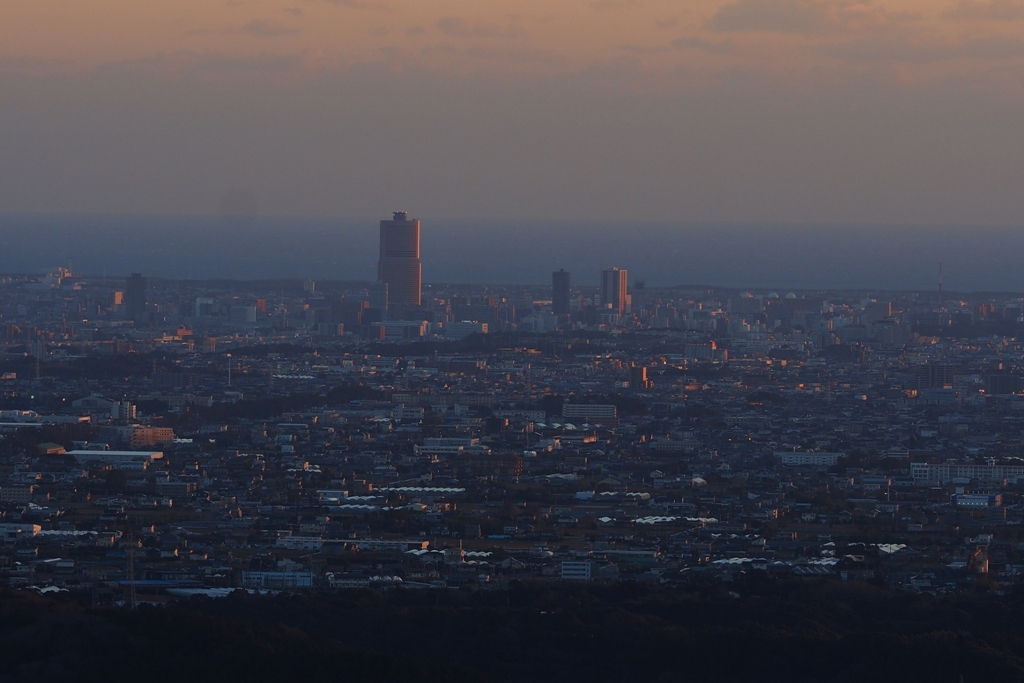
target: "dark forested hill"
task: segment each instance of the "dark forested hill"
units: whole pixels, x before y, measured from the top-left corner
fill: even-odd
[[[354,681],[380,683],[431,682],[470,683],[484,678],[402,657],[354,652],[335,641],[310,635],[272,620],[274,602],[264,602],[265,613],[256,619],[211,615],[210,602],[168,607],[144,607],[135,612],[114,609],[88,610],[72,604],[21,593],[0,595],[0,681],[54,683],[89,681],[145,681],[154,683],[219,682]]]
[[[867,585],[797,582],[684,591],[632,585],[602,587],[519,583],[506,592],[399,591],[385,594],[358,590],[331,596],[231,597],[129,611],[84,609],[70,603],[7,592],[2,598],[0,680],[70,681],[87,679],[124,680],[128,675],[150,681],[262,681],[266,680],[572,682],[631,681],[948,682],[1024,681],[1024,599],[1018,596],[974,595],[938,598],[893,593]]]

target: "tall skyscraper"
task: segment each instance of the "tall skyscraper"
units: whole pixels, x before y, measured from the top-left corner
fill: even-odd
[[[643,315],[647,307],[647,301],[645,280],[637,280],[634,284],[634,288],[633,293],[630,297],[631,309],[633,313]]]
[[[628,271],[624,269],[612,268],[602,271],[600,289],[601,308],[606,309],[610,308],[620,315],[624,314],[628,299],[627,291],[628,279]]]
[[[123,298],[126,319],[131,320],[138,324],[146,321],[146,308],[147,300],[146,296],[147,284],[146,279],[140,273],[132,273],[126,282]]]
[[[378,267],[378,281],[387,284],[388,304],[393,305],[420,306],[421,299],[422,267],[420,257],[420,220],[410,220],[406,212],[393,212],[393,220],[380,220],[380,255]]]
[[[557,315],[568,315],[570,311],[570,273],[561,268],[560,270],[552,273],[552,311]]]

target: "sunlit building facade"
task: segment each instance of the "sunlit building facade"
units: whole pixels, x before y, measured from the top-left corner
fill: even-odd
[[[378,266],[378,281],[387,284],[388,305],[393,306],[417,306],[421,305],[422,269],[420,257],[420,220],[409,219],[406,212],[394,212],[393,219],[380,221],[380,254]]]

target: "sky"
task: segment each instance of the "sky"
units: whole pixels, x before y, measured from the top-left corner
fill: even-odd
[[[463,220],[722,222],[871,225],[1024,226],[1024,0],[145,0],[0,0],[0,212],[305,216],[385,216],[392,210]]]

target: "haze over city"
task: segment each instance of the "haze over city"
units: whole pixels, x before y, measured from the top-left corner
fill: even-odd
[[[869,290],[936,289],[940,262],[947,291],[1024,291],[1024,277],[1017,256],[1024,251],[1024,233],[1016,228],[889,227],[702,224],[618,221],[510,221],[431,218],[423,217],[423,279],[429,283],[544,285],[553,269],[572,268],[579,284],[597,286],[598,271],[615,263],[629,268],[632,276],[653,286],[702,285],[803,289],[850,288]],[[364,281],[376,279],[377,219],[333,219],[264,217],[17,215],[0,215],[0,272],[33,273],[70,261],[78,272],[112,277],[139,270],[156,277],[257,279],[282,278]]]
[[[147,215],[378,216],[396,207],[460,221],[652,221],[658,224],[727,223],[831,225],[1018,226],[1023,223],[1024,138],[1019,131],[1024,96],[1024,4],[1007,0],[895,0],[579,1],[414,2],[410,0],[70,1],[56,5],[28,0],[3,0],[0,29],[1,211]]]

